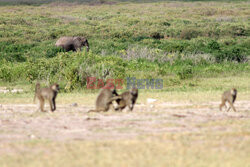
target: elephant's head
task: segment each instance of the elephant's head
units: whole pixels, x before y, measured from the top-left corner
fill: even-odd
[[[87,52],[89,51],[89,45],[88,40],[84,37],[76,37],[76,41],[77,40],[80,42],[81,46],[86,46]]]

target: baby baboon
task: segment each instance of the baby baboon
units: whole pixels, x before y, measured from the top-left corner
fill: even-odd
[[[76,51],[80,50],[81,52],[81,48],[84,46],[86,46],[87,50],[88,53],[89,48],[89,44],[87,39],[84,37],[62,37],[58,39],[55,45],[59,47],[61,47],[66,51]]]
[[[116,91],[116,89],[111,90],[109,89],[105,89],[101,90],[96,100],[96,109],[94,110],[90,110],[87,112],[94,112],[105,111],[105,112],[109,110],[110,106],[111,107],[113,111],[114,109],[114,105],[113,107],[112,101],[117,100],[119,97]]]
[[[131,111],[132,111],[138,97],[138,89],[136,88],[131,89],[133,90],[127,91],[123,93],[119,96],[117,97],[121,97],[116,100],[116,101],[118,104],[118,106],[114,109],[117,110],[121,111],[128,106],[130,110]]]
[[[219,107],[221,112],[223,106],[227,107],[226,106],[225,104],[227,101],[230,105],[227,111],[229,111],[232,107],[233,109],[236,113],[236,110],[233,104],[234,104],[235,101],[237,96],[237,90],[234,88],[230,89],[232,90],[225,91],[222,95],[222,102]]]
[[[39,107],[42,112],[46,112],[44,110],[44,106],[45,100],[48,100],[49,101],[50,109],[52,112],[56,110],[56,104],[55,100],[57,96],[59,89],[59,85],[55,83],[56,84],[54,84],[49,87],[42,88],[40,87],[40,83],[38,83],[36,84],[34,100],[35,101],[36,97],[39,101]]]

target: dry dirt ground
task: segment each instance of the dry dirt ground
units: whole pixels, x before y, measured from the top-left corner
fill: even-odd
[[[212,102],[200,104],[188,103],[171,103],[149,104],[137,104],[135,107],[133,112],[126,111],[120,112],[115,112],[87,113],[88,110],[93,108],[90,106],[57,105],[57,109],[54,113],[48,112],[43,113],[36,111],[37,106],[33,104],[12,104],[0,105],[0,143],[30,140],[35,139],[43,139],[56,141],[79,140],[85,140],[124,139],[131,138],[142,135],[151,135],[165,133],[177,133],[190,132],[197,133],[209,131],[232,131],[232,128],[227,124],[223,125],[223,121],[231,121],[250,120],[250,101],[238,101],[235,105],[238,111],[239,112],[226,112],[225,110],[221,112],[218,109],[219,102]],[[47,105],[45,109],[49,109]],[[0,156],[2,151],[0,150]]]

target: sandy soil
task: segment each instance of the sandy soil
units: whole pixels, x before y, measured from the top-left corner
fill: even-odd
[[[214,126],[203,126],[216,121],[250,119],[250,101],[237,101],[236,106],[238,112],[225,112],[227,111],[220,112],[218,109],[219,102],[210,102],[205,104],[183,103],[140,104],[137,104],[133,112],[124,111],[122,112],[114,112],[110,111],[105,113],[88,113],[86,112],[94,106],[84,106],[58,105],[57,109],[54,113],[48,112],[44,113],[36,111],[37,106],[33,104],[27,105],[14,104],[8,105],[0,105],[0,143],[35,139],[56,140],[100,140],[109,139],[132,138],[141,135],[165,133],[195,132],[214,131],[231,131],[230,127],[224,126],[221,124]]]

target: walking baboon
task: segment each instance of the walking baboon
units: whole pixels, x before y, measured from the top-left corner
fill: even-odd
[[[96,109],[94,110],[90,110],[87,112],[96,112],[105,111],[105,112],[109,110],[110,106],[111,107],[113,111],[114,109],[114,105],[113,107],[112,101],[114,101],[118,99],[119,97],[116,91],[116,89],[111,90],[109,89],[105,89],[101,90],[96,100]]]
[[[57,96],[59,89],[59,85],[55,83],[56,84],[54,84],[49,87],[42,88],[40,87],[40,83],[38,83],[36,84],[34,100],[35,101],[36,97],[39,101],[39,109],[43,112],[45,112],[44,107],[45,100],[47,100],[49,101],[50,109],[52,112],[56,110],[56,104],[55,100]]]
[[[81,52],[81,48],[84,46],[86,46],[87,50],[88,53],[89,49],[89,45],[88,40],[84,37],[62,37],[58,39],[55,45],[59,47],[61,47],[66,51],[76,51],[80,50]]]
[[[220,111],[222,111],[222,107],[225,106],[226,108],[226,103],[227,101],[230,105],[227,111],[229,111],[232,107],[233,109],[236,113],[236,110],[233,104],[234,104],[235,101],[237,96],[237,90],[234,88],[230,89],[232,90],[225,91],[222,95],[221,101],[222,99],[222,101],[219,107],[220,109]]]
[[[118,106],[114,109],[117,110],[121,111],[126,108],[126,106],[128,106],[131,112],[133,109],[135,104],[138,97],[138,90],[137,88],[133,88],[132,90],[124,92],[116,98],[119,98],[115,101],[118,103]]]

